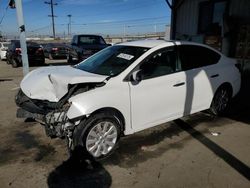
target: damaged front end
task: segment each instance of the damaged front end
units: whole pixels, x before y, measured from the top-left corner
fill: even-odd
[[[80,122],[83,117],[77,119],[71,120],[67,117],[67,112],[69,109],[71,104],[68,101],[69,98],[76,95],[104,85],[106,84],[103,82],[101,83],[87,83],[81,84],[69,85],[69,89],[67,94],[57,102],[51,102],[46,100],[42,100],[32,99],[26,96],[22,90],[20,89],[15,99],[16,103],[19,108],[17,110],[17,118],[30,118],[35,120],[42,124],[45,128],[46,135],[52,138],[67,138],[70,144],[72,140],[72,135],[75,128]]]

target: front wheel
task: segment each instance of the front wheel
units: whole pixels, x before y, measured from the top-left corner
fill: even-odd
[[[74,142],[74,148],[81,148],[80,152],[91,156],[96,160],[101,160],[109,156],[114,151],[117,146],[120,137],[121,131],[121,124],[118,118],[115,113],[104,112],[102,113],[96,114],[91,117],[87,120],[81,123],[77,127],[74,133],[73,144]]]
[[[221,115],[225,114],[228,108],[231,97],[231,93],[228,87],[220,87],[216,92],[213,99],[210,109],[211,113],[215,115]]]

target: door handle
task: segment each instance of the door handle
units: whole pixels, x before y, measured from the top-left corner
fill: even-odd
[[[220,76],[218,75],[220,74],[216,74],[209,77],[213,78]]]
[[[174,87],[178,87],[186,84],[184,83],[186,82],[180,82],[182,83],[178,83],[174,85],[172,86]]]

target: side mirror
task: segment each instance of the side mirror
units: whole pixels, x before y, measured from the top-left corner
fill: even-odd
[[[142,79],[142,70],[140,70],[142,69],[138,70],[132,73],[131,77],[131,81],[134,82],[139,83]]]

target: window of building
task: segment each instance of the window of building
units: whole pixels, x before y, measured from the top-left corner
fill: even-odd
[[[227,1],[223,0],[218,0],[216,1],[211,1],[201,2],[199,5],[199,12],[198,29],[198,33],[202,34],[203,33],[214,34],[218,34],[218,36],[221,32],[221,30],[222,22],[226,7],[227,3]]]

